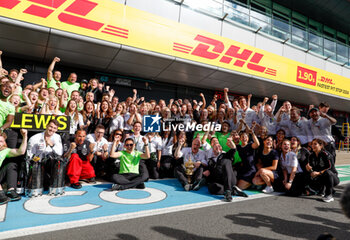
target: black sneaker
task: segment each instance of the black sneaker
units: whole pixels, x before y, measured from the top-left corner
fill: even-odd
[[[108,190],[111,191],[117,191],[124,190],[124,187],[122,185],[116,184],[112,184],[112,187]]]
[[[6,195],[10,200],[11,201],[17,201],[21,199],[21,195],[20,197],[15,190],[11,190],[7,191]]]
[[[2,190],[0,190],[0,205],[2,205],[8,203],[10,200],[6,195],[4,191]]]
[[[72,182],[71,187],[75,189],[79,189],[82,188],[82,185],[78,182],[74,183],[73,184]]]
[[[88,179],[88,183],[90,183],[95,184],[96,182],[96,181],[95,177]]]
[[[195,182],[192,189],[195,191],[198,191],[205,183],[206,182],[204,178],[201,179],[197,182]]]
[[[139,189],[145,189],[146,188],[144,183],[141,183],[139,184],[134,188]]]
[[[242,190],[236,186],[233,186],[233,192],[234,192],[236,196],[248,197],[248,195]]]
[[[232,199],[232,194],[230,190],[226,190],[225,192],[224,199],[228,202],[232,202],[233,198]]]

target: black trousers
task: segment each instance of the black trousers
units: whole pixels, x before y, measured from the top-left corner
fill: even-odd
[[[6,141],[8,148],[17,148],[18,144],[19,129],[11,129],[9,128],[3,131],[5,132],[7,136]]]
[[[172,178],[174,177],[174,173],[175,159],[171,156],[163,156],[161,157],[159,173],[161,178],[166,178],[164,177]]]
[[[157,166],[157,161],[155,161],[151,159],[147,159],[145,162],[145,164],[146,164],[149,175],[150,178],[153,179],[158,179],[159,177],[159,172]]]
[[[326,170],[322,175],[310,180],[309,185],[314,189],[318,190],[323,188],[324,186],[325,190],[325,194],[326,196],[333,193],[334,187],[338,185],[340,181],[338,177],[335,173],[330,170]]]
[[[130,173],[126,173],[124,174],[113,174],[112,177],[112,181],[115,183],[120,185],[125,189],[133,188],[140,184],[144,182],[141,175],[140,174]]]
[[[336,161],[336,147],[335,142],[330,142],[326,144],[325,149],[333,156],[334,164]]]
[[[18,174],[17,169],[17,164],[13,162],[9,162],[2,165],[2,166],[0,169],[0,183],[3,183],[6,177],[7,189],[12,188],[16,189],[17,183],[17,178]]]
[[[139,163],[139,173],[143,182],[147,182],[149,178],[149,173],[147,167],[147,166],[144,159],[141,159]]]
[[[307,175],[304,173],[296,173],[291,187],[286,193],[288,196],[292,196],[296,197],[301,195],[304,192]],[[288,178],[289,180],[289,176],[288,174]]]
[[[186,175],[185,171],[185,167],[181,165],[180,165],[175,168],[175,177],[179,180],[183,187],[184,186],[187,184],[189,184],[187,175]],[[203,175],[203,170],[204,170],[202,166],[200,166],[200,167],[196,169],[191,177],[191,183],[197,182],[202,179]]]
[[[237,171],[232,169],[232,161],[228,159],[221,159],[216,165],[214,169],[211,169],[209,179],[210,182],[208,186],[208,189],[211,194],[216,194],[220,195],[224,194],[225,191],[228,190],[232,191],[233,187],[237,184]]]

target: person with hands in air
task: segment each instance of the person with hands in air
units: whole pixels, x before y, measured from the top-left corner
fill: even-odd
[[[55,64],[59,62],[60,62],[60,58],[56,57],[55,56],[49,67],[47,73],[47,83],[48,83],[47,87],[49,88],[53,88],[56,90],[59,88],[61,88],[61,81],[60,83],[61,77],[61,72],[57,70],[55,71],[54,72]]]
[[[141,159],[150,159],[150,154],[148,146],[148,141],[146,137],[143,137],[142,140],[144,144],[144,148],[145,152],[144,153],[135,150],[135,143],[133,138],[126,138],[124,146],[126,150],[115,152],[111,151],[111,158],[120,158],[120,166],[119,173],[113,174],[111,179],[114,184],[112,186],[111,191],[118,191],[136,187],[136,188],[143,189],[145,188],[143,176],[139,172],[139,163]]]
[[[95,181],[95,172],[93,167],[90,162],[92,161],[94,154],[93,155],[95,144],[89,142],[86,138],[86,131],[81,129],[76,131],[74,142],[71,143],[68,152],[64,156],[69,159],[69,163],[67,167],[67,175],[69,178],[70,183],[72,188],[79,189],[82,187],[78,180],[85,180],[94,183]]]

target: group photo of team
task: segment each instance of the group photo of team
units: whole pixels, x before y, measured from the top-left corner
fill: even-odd
[[[20,200],[23,195],[31,197],[46,194],[63,194],[65,188],[81,189],[83,184],[94,184],[98,181],[105,181],[113,183],[107,191],[120,191],[133,188],[145,189],[145,182],[153,179],[176,178],[182,186],[184,191],[197,191],[206,185],[210,194],[222,195],[225,201],[231,202],[234,196],[247,197],[246,189],[253,189],[268,194],[275,192],[283,192],[287,195],[296,197],[301,196],[319,195],[323,202],[334,202],[335,187],[339,184],[338,174],[335,168],[336,156],[336,146],[332,128],[338,121],[328,113],[330,107],[327,102],[315,103],[309,106],[307,111],[303,111],[286,100],[281,101],[274,92],[253,106],[253,95],[230,98],[228,88],[223,89],[223,99],[218,99],[217,95],[209,96],[199,93],[197,98],[169,99],[158,99],[156,90],[152,99],[139,95],[137,89],[130,89],[129,98],[119,99],[118,90],[93,77],[88,80],[79,79],[76,73],[70,73],[68,79],[63,79],[59,68],[60,58],[55,56],[47,70],[47,76],[43,76],[35,83],[24,86],[23,81],[27,74],[27,69],[4,69],[0,53],[0,204]],[[42,131],[33,131],[11,127],[17,114],[22,113],[54,116]],[[173,124],[194,125],[215,125],[215,130],[191,131],[162,127],[169,123]],[[159,119],[161,128],[158,132],[144,131],[145,117],[150,115]],[[59,130],[61,123],[55,119],[59,116],[66,116],[69,120],[69,129],[63,132]]]

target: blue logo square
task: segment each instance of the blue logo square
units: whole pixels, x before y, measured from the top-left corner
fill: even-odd
[[[144,116],[143,117],[143,132],[160,132],[161,130],[161,117],[158,115],[146,115]]]

